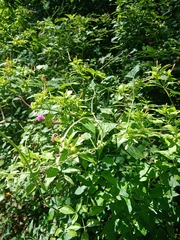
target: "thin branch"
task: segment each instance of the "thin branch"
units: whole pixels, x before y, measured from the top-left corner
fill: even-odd
[[[21,95],[18,95],[18,97],[24,104],[30,108],[32,107],[23,99]]]
[[[3,121],[6,121],[4,113],[1,106],[0,105],[0,109]]]

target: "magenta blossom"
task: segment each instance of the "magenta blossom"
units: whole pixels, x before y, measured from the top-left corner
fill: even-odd
[[[45,118],[43,115],[39,115],[37,118],[37,121],[41,121],[46,119]]]
[[[152,45],[153,42],[148,42],[148,45]]]

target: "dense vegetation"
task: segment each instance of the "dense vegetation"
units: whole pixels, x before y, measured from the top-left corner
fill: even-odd
[[[0,223],[0,239],[7,240],[31,239],[36,240],[67,240],[71,239],[92,240],[171,240],[180,239],[180,104],[180,31],[179,27],[180,15],[180,2],[176,0],[140,0],[106,0],[102,1],[92,0],[37,1],[1,0],[0,5]]]

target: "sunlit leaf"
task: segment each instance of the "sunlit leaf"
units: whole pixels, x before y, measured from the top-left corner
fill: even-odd
[[[64,175],[65,180],[71,184],[72,185],[74,185],[74,183],[72,179],[72,177],[71,179],[68,175]]]
[[[97,226],[101,223],[96,219],[91,219],[87,220],[87,224],[86,222],[87,227],[92,227]]]
[[[64,214],[74,214],[75,212],[73,208],[69,206],[65,206],[59,209],[61,213],[62,212]]]
[[[76,195],[80,195],[84,192],[87,187],[88,186],[86,186],[82,185],[84,186],[80,186],[76,189],[75,193]]]
[[[80,172],[81,170],[77,168],[68,168],[64,170],[61,171],[64,173],[71,173]]]
[[[68,227],[68,230],[71,230],[76,231],[82,228],[80,224],[78,223],[75,224]]]

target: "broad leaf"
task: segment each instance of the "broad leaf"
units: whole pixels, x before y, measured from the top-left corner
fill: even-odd
[[[100,206],[94,206],[90,208],[89,216],[90,215],[91,216],[95,216],[101,212],[103,211],[104,207]]]
[[[74,214],[75,212],[73,208],[69,206],[65,206],[61,208],[60,207],[60,212],[62,212],[64,214]]]
[[[59,169],[58,168],[50,167],[46,172],[46,177],[49,178],[56,177],[59,171]]]

